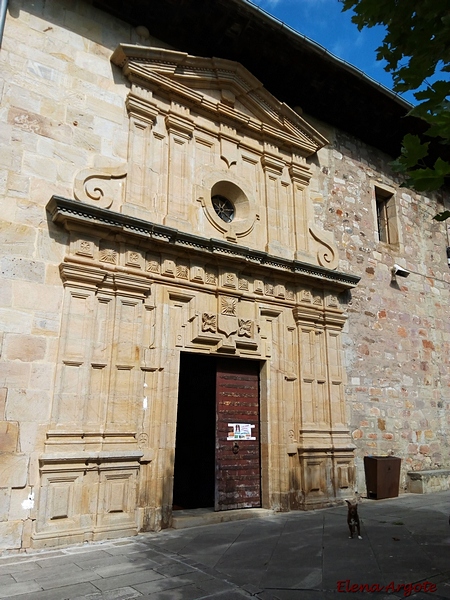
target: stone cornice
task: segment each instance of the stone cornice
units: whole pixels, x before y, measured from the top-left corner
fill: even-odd
[[[290,273],[301,277],[320,287],[330,287],[342,290],[355,287],[361,279],[357,276],[340,272],[300,261],[286,259],[240,245],[212,238],[207,239],[196,235],[187,233],[165,226],[105,209],[58,196],[53,196],[46,207],[54,223],[67,227],[72,224],[91,228],[95,227],[104,228],[113,232],[139,239],[141,243],[145,240],[183,250],[189,250],[206,255],[217,256],[235,262],[237,261],[279,272]]]

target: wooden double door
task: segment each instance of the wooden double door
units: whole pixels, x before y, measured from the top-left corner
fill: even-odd
[[[259,409],[259,382],[260,362],[252,360],[220,358],[182,352],[180,362],[173,499],[174,509],[185,508],[214,507],[217,511],[261,506],[260,422]]]

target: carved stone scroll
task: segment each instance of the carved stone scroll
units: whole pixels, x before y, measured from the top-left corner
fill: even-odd
[[[318,230],[314,225],[309,225],[309,231],[316,242],[320,244],[317,254],[317,258],[320,265],[334,270],[337,267],[339,258],[338,256],[337,247],[332,242],[327,240],[327,232]]]
[[[113,181],[125,178],[127,174],[127,165],[125,165],[107,167],[89,168],[79,171],[75,178],[74,185],[74,195],[76,199],[82,202],[99,206],[101,208],[110,208],[117,197],[119,197],[120,186],[114,185]]]

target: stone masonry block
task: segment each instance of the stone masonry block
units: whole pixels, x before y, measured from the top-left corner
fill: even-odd
[[[45,313],[38,313],[35,317],[33,323],[32,334],[42,336],[57,336],[59,333],[60,325],[60,321],[59,317],[54,314],[50,315]]]
[[[8,388],[4,387],[0,388],[0,419],[4,419],[6,405],[7,395]]]
[[[45,276],[45,267],[44,263],[19,257],[5,256],[0,263],[0,275],[6,278],[15,279],[21,279],[29,281],[44,282]]]
[[[7,307],[11,306],[12,302],[12,285],[10,281],[2,280],[0,288],[0,306]]]
[[[0,308],[0,327],[4,330],[11,332],[22,333],[29,333],[31,330],[33,317],[30,312],[16,310],[12,308]]]
[[[41,360],[45,357],[46,347],[46,338],[28,335],[12,334],[6,334],[4,357],[9,360],[20,360],[24,362],[32,362],[36,360]]]
[[[36,231],[31,227],[20,224],[3,221],[0,224],[0,243],[4,258],[1,265],[1,275],[6,278],[13,277],[14,279],[21,278],[36,281],[36,276],[39,279],[38,273],[31,263],[37,264],[26,259],[12,258],[12,256],[29,256],[33,253],[36,239]],[[29,274],[24,277],[21,274],[23,270]],[[5,217],[4,212],[2,214],[3,220]]]
[[[16,220],[26,225],[38,228],[43,226],[46,217],[45,212],[42,207],[29,201],[28,198],[18,198],[16,201],[16,211],[15,216]]]
[[[19,388],[21,389],[10,389],[8,393],[8,399],[6,409],[6,417],[8,420],[29,422],[30,421],[44,422],[48,419],[50,410],[50,395],[47,391]]]
[[[39,424],[34,421],[24,421],[20,423],[19,442],[19,451],[26,453],[32,453],[34,449],[43,449],[46,437],[47,426],[43,424]]]
[[[30,185],[29,178],[27,178],[12,172],[10,172],[8,176],[7,187],[9,196],[20,198],[29,198],[29,189]],[[21,219],[16,219],[21,222]]]
[[[35,154],[25,152],[23,162],[23,173],[27,176],[33,177],[37,176],[48,180],[49,181],[55,181],[57,174],[57,166],[55,160],[51,160],[47,157],[42,157]]]
[[[13,284],[13,298],[14,306],[21,309],[27,309],[39,311],[44,311],[48,314],[55,313],[59,314],[62,301],[62,287],[57,288],[50,286],[27,281],[15,281]]]
[[[26,485],[28,466],[28,457],[23,454],[17,454],[1,452],[0,455],[0,488],[21,488]]]
[[[0,523],[0,549],[7,550],[17,549],[21,547],[21,541],[23,526],[23,521],[16,521],[12,522],[4,522]]]
[[[19,433],[19,427],[18,423],[9,421],[0,421],[0,452],[9,452],[13,453],[16,452],[17,448]]]
[[[38,389],[50,391],[53,386],[53,377],[55,369],[55,365],[46,363],[34,363],[31,367],[30,382],[30,386],[34,389]]]
[[[24,520],[28,518],[30,514],[30,510],[34,509],[34,495],[30,493],[30,487],[26,486],[25,488],[11,490],[10,506],[8,515],[9,521],[13,522],[17,520]]]
[[[7,406],[7,398],[11,389],[14,388],[19,388],[22,386],[29,386],[30,371],[31,365],[27,363],[16,361],[11,362],[3,361],[0,364],[0,380],[5,386],[2,390],[6,390],[0,397]],[[4,419],[2,414],[0,420]]]
[[[7,488],[2,488],[4,489],[0,489],[0,522],[9,520],[8,519],[9,510],[10,502],[11,490]]]

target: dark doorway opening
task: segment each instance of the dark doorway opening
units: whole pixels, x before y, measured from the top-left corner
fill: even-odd
[[[213,508],[218,511],[261,506],[261,479],[259,415],[259,382],[260,362],[251,360],[226,358],[192,353],[181,353],[180,360],[173,496],[173,509]]]
[[[180,364],[174,477],[173,500],[174,509],[208,508],[214,506],[215,482],[215,443],[216,421],[216,357],[190,353],[181,353]]]

